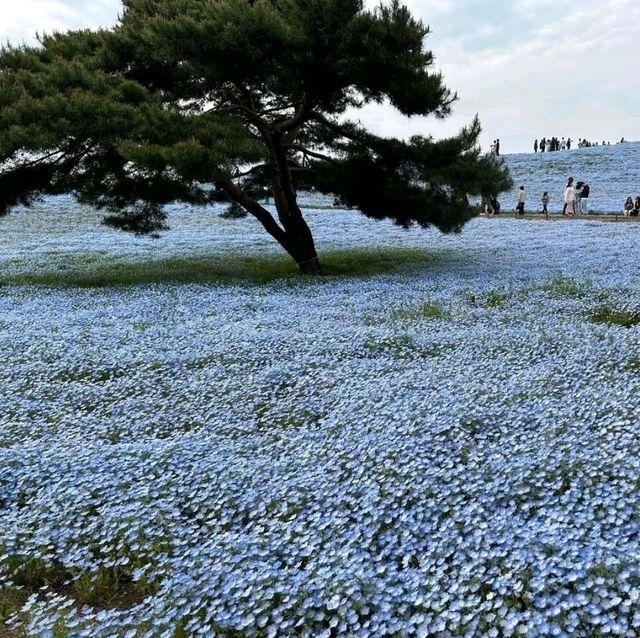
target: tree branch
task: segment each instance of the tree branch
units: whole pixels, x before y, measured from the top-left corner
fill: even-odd
[[[26,163],[19,163],[10,170],[23,169],[31,167],[44,162],[48,160],[57,155],[59,156],[54,163],[58,162],[65,157],[69,153],[70,149],[61,149],[59,148],[57,149]],[[0,168],[6,162],[10,160],[11,156],[3,159],[0,163]]]
[[[312,119],[321,124],[345,138],[368,147],[369,146],[364,139],[365,136],[360,136],[353,132],[348,130],[349,126],[336,123],[317,113],[313,113],[311,116]]]
[[[250,175],[256,172],[260,169],[264,169],[264,164],[260,164],[258,165],[253,167],[243,172],[237,171],[232,177],[232,179],[236,179]]]
[[[327,161],[336,164],[338,163],[336,159],[318,152],[312,151],[308,149],[302,145],[298,144],[292,144],[287,147],[298,151],[311,157]]]
[[[280,226],[268,211],[231,181],[227,179],[220,179],[215,182],[231,199],[239,204],[251,214],[258,219],[268,233],[273,237],[286,249],[288,244],[286,232]]]
[[[282,122],[275,127],[275,132],[278,136],[298,129],[308,118],[311,111],[304,102],[297,103],[295,114],[290,118]]]
[[[260,111],[258,114],[261,116],[274,112],[291,109],[292,108],[296,106],[296,103],[292,103],[278,107],[274,107]]]

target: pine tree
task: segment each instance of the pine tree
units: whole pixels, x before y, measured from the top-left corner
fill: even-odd
[[[476,212],[468,196],[495,194],[511,186],[505,166],[480,153],[477,144],[480,127],[477,118],[457,136],[443,141],[420,135],[405,141],[377,136],[347,118],[347,112],[371,102],[388,102],[403,115],[447,117],[456,98],[446,87],[423,43],[430,30],[396,0],[367,11],[360,0],[126,0],[118,24],[109,30],[71,32],[41,37],[39,47],[4,47],[0,52],[0,214],[45,194],[73,193],[78,200],[106,210],[106,224],[144,234],[166,227],[165,204],[176,201],[204,205],[220,200],[246,209],[295,260],[304,274],[321,271],[312,235],[297,201],[298,190],[313,187],[376,219],[390,218],[402,225],[435,226],[445,232],[459,230]],[[266,191],[274,198],[276,217],[258,202]]]

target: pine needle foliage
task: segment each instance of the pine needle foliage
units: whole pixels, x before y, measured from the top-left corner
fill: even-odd
[[[255,217],[308,274],[321,272],[314,241],[297,201],[297,191],[313,187],[376,219],[389,218],[404,226],[435,226],[445,232],[458,231],[476,212],[468,196],[495,194],[511,186],[508,171],[500,162],[481,154],[477,144],[480,127],[477,118],[457,136],[439,141],[427,135],[404,140],[379,137],[348,118],[355,110],[371,102],[388,103],[405,116],[447,117],[456,98],[444,83],[424,42],[430,30],[397,0],[367,10],[361,0],[126,0],[118,23],[112,29],[75,31],[42,36],[38,47],[7,46],[0,50],[0,215],[47,194],[71,193],[80,201],[105,210],[105,223],[136,233],[150,233],[166,227],[166,205],[178,201],[202,206],[219,200],[241,207]],[[266,192],[274,199],[275,215],[258,202]]]

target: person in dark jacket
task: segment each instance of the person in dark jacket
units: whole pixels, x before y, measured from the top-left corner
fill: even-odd
[[[542,204],[543,208],[542,212],[546,215],[548,215],[548,206],[550,199],[547,191],[545,191],[541,199]]]
[[[629,216],[633,214],[634,206],[634,202],[632,197],[627,197],[623,208],[623,212],[625,216]]]
[[[581,203],[582,195],[582,189],[585,182],[579,181],[575,187],[575,215],[582,215],[582,207]]]
[[[586,183],[582,186],[581,198],[581,202],[582,214],[589,214],[588,204],[588,200],[590,193],[590,186]]]
[[[637,217],[640,215],[640,196],[636,196],[635,202],[633,210],[631,214],[632,216]]]
[[[484,211],[487,216],[490,216],[496,213],[492,205],[491,201],[491,197],[486,197],[484,201]]]

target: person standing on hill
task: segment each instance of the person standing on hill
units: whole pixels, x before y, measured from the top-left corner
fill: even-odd
[[[572,141],[571,138],[568,138],[567,141],[567,150],[570,150],[571,148]]]
[[[582,191],[584,183],[581,181],[576,184],[575,193],[576,197],[575,202],[575,212],[579,217],[582,213],[581,203],[582,195]]]
[[[496,141],[496,155],[499,156],[500,156],[500,141],[499,137]]]
[[[486,216],[490,216],[496,213],[492,205],[491,198],[492,197],[488,196],[484,199],[484,209]]]
[[[537,154],[538,152],[538,140],[536,139],[534,143],[534,153]]]
[[[550,200],[549,199],[548,192],[544,191],[541,201],[543,207],[542,212],[546,215],[548,215],[548,205]]]
[[[589,184],[585,183],[582,188],[581,197],[581,214],[589,214],[588,204],[588,200],[590,193],[590,188]]]
[[[633,214],[634,204],[633,199],[632,197],[628,197],[625,202],[623,209],[623,212],[625,216],[629,216]]]
[[[543,137],[540,143],[540,152],[543,153],[545,152],[547,143],[546,140],[547,139]]]
[[[565,149],[566,151],[566,142],[564,137],[563,136],[560,145],[560,150],[564,151]]]
[[[565,215],[575,215],[575,206],[576,196],[573,177],[570,177],[568,181],[566,189],[564,198],[565,202],[563,213]]]
[[[526,194],[524,186],[521,186],[519,192],[518,197],[518,201],[516,209],[520,215],[524,215],[525,209],[526,198]]]

